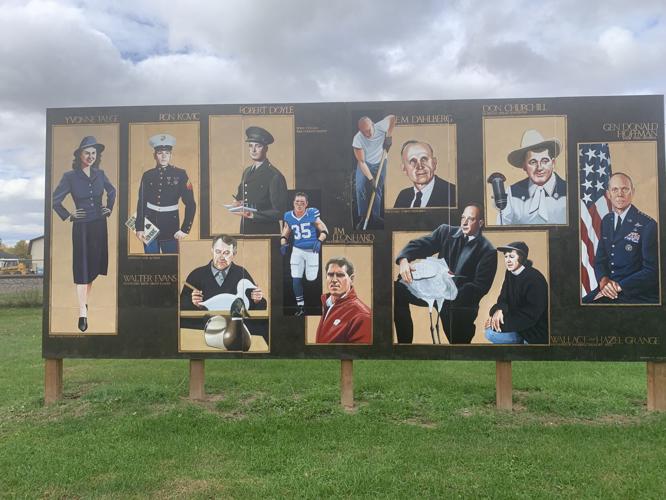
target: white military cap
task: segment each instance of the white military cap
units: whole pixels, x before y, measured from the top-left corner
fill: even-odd
[[[149,142],[150,146],[155,149],[172,149],[176,142],[176,138],[171,135],[167,134],[158,134],[150,137]]]

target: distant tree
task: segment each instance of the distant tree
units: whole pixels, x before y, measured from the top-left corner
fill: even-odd
[[[29,258],[29,242],[26,240],[19,240],[13,248],[10,248],[6,251],[15,255],[20,258]]]

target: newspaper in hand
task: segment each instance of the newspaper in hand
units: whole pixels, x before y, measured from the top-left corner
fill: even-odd
[[[144,223],[143,240],[145,244],[149,244],[158,236],[159,232],[159,228],[152,223],[148,218],[144,217]],[[136,232],[136,213],[134,213],[128,219],[125,224],[130,230]]]
[[[257,212],[257,209],[246,205],[241,205],[225,204],[224,206],[228,211],[232,213],[239,212]]]

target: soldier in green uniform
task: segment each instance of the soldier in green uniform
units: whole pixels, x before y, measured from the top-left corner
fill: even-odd
[[[280,234],[280,220],[289,207],[287,188],[285,177],[267,158],[268,146],[274,142],[274,137],[265,129],[255,126],[246,128],[246,142],[249,148],[249,154],[253,164],[244,169],[236,195],[235,205],[245,207],[249,209],[232,212],[241,217],[240,234]]]

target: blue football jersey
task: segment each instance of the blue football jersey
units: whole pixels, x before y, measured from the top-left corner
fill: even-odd
[[[318,238],[317,229],[314,222],[320,217],[320,213],[318,209],[313,207],[309,207],[301,218],[296,217],[293,211],[284,212],[284,220],[290,228],[294,246],[303,249],[311,249]]]

